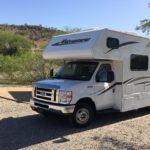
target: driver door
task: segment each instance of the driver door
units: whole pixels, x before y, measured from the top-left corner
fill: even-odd
[[[112,108],[112,106],[114,102],[114,96],[115,98],[114,93],[115,91],[114,86],[114,74],[112,70],[111,64],[107,63],[102,63],[104,64],[101,64],[97,72],[95,79],[95,94],[96,92],[95,96],[97,109],[100,110],[110,108]]]

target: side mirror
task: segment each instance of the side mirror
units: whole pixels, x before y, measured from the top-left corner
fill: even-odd
[[[114,72],[112,71],[107,71],[107,82],[109,82],[109,83],[113,81],[114,81]]]
[[[54,75],[54,69],[50,69],[50,77],[53,77]]]

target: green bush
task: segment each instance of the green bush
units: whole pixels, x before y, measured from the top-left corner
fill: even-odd
[[[22,54],[19,56],[0,56],[0,72],[6,74],[6,80],[14,81],[18,83],[29,84],[38,80],[40,80],[48,78],[50,68],[55,68],[55,70],[56,72],[61,64],[61,62],[49,61],[44,60],[42,57],[41,53],[35,53],[33,54],[29,52],[28,53]]]
[[[15,32],[9,31],[0,31],[0,54],[5,55],[17,55],[25,52],[30,50],[31,48],[31,42],[24,37],[20,35],[13,33]]]

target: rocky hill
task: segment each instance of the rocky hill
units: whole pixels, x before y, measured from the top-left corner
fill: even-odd
[[[15,33],[23,36],[27,38],[32,41],[33,47],[33,48],[44,47],[44,46],[53,35],[56,35],[66,33],[63,31],[59,30],[55,28],[49,27],[51,28],[44,27],[41,25],[30,25],[26,24],[22,25],[12,25],[4,24],[0,24],[0,30],[6,31],[6,30],[15,32]]]

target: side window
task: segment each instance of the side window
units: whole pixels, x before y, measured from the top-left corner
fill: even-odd
[[[132,54],[130,58],[130,67],[131,71],[144,71],[148,70],[148,56],[144,55],[138,55]]]
[[[107,43],[106,43],[108,48],[117,49],[119,48],[119,39],[110,37],[107,38]]]
[[[96,82],[111,82],[107,80],[109,80],[108,77],[108,73],[110,72],[110,75],[109,73],[110,77],[111,75],[110,76],[111,72],[113,74],[111,67],[111,65],[109,64],[102,64],[99,69],[96,75]],[[113,79],[109,79],[113,81],[114,75],[112,75],[112,78]]]

